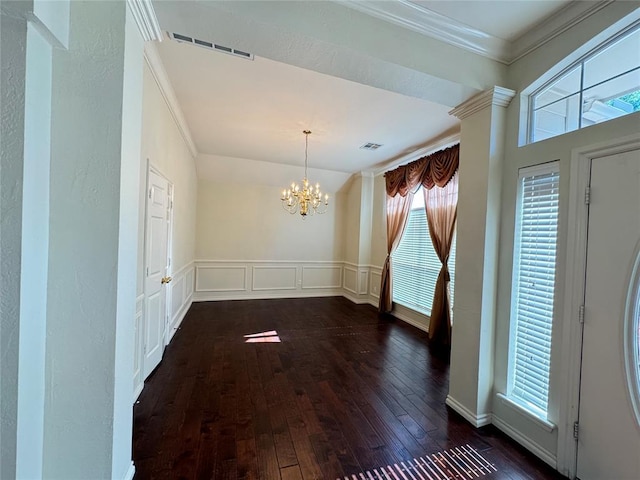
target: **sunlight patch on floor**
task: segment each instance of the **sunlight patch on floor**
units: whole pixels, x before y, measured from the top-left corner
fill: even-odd
[[[268,331],[252,334],[244,335],[245,343],[281,343],[280,338],[275,330],[270,330],[272,331]]]

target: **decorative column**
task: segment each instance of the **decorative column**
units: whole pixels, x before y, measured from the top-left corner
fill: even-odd
[[[491,423],[491,394],[493,382],[494,336],[496,309],[502,170],[506,121],[506,109],[516,92],[500,87],[493,87],[458,106],[449,113],[461,119],[458,215],[457,226],[456,290],[453,321],[450,370],[450,387],[446,403],[477,427]]]

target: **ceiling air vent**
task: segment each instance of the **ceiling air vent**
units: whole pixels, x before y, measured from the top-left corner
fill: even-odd
[[[368,150],[375,150],[383,146],[382,144],[372,143],[371,142],[365,144],[358,148]]]
[[[175,33],[168,33],[169,37],[181,43],[188,43],[205,48],[218,51],[246,59],[253,60],[253,54],[214,43],[180,34],[173,32]]]

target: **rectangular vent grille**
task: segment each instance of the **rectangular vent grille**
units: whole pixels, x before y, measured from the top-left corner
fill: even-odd
[[[449,480],[476,479],[497,472],[496,467],[485,459],[477,450],[468,445],[452,449],[398,464],[389,465],[361,473],[357,475],[345,476],[344,480],[402,480]]]
[[[371,142],[365,144],[358,148],[361,148],[359,149],[371,150],[375,150],[383,146],[382,144],[372,143]]]
[[[168,33],[169,37],[181,43],[190,43],[205,48],[218,51],[239,57],[251,60],[254,58],[253,54],[211,42],[199,39],[197,39],[184,35],[180,34],[173,32],[175,33]]]

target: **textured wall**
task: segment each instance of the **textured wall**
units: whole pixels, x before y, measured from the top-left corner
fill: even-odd
[[[26,48],[27,21],[6,16],[3,4],[0,35],[2,47],[0,83],[1,124],[0,133],[0,230],[0,432],[0,478],[11,478],[15,476],[18,364],[21,244],[22,188],[24,150],[24,119]]]
[[[50,243],[46,361],[46,388],[43,475],[48,478],[111,478],[114,405],[114,379],[116,332],[116,304],[119,236],[120,178],[125,21],[126,4],[122,2],[72,2],[69,50],[56,49],[53,54],[51,153]]]

